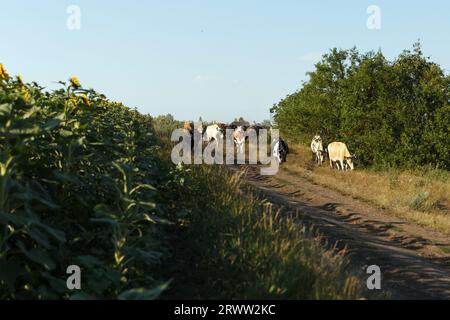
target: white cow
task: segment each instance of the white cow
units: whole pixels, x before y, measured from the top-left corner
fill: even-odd
[[[334,142],[328,145],[328,150],[330,161],[330,165],[333,170],[333,163],[336,162],[340,164],[340,169],[338,165],[338,170],[340,170],[344,171],[346,168],[344,164],[345,160],[351,170],[354,170],[354,165],[352,159],[355,157],[351,155],[345,143],[339,142]]]
[[[206,133],[205,140],[208,142],[215,140],[218,144],[218,142],[223,140],[224,136],[223,130],[216,124],[209,126],[206,129]]]
[[[315,160],[318,165],[320,166],[323,164],[324,158],[324,151],[322,139],[320,136],[321,135],[315,135],[311,143],[311,149]]]
[[[245,136],[245,132],[243,127],[242,126],[238,126],[233,133],[233,139],[237,146],[238,153],[243,154],[245,151],[245,140],[246,142]]]

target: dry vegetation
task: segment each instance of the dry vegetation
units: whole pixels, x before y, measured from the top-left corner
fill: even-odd
[[[450,175],[447,170],[427,169],[411,171],[401,171],[397,169],[378,171],[359,168],[352,172],[344,172],[332,171],[327,163],[321,168],[315,167],[311,160],[311,153],[309,147],[291,143],[292,154],[284,167],[287,172],[299,175],[321,185],[340,191],[345,194],[376,204],[394,215],[423,226],[428,227],[446,234],[450,234]]]
[[[324,248],[321,243],[321,238],[308,231],[300,224],[297,216],[286,216],[277,212],[254,192],[243,185],[241,175],[232,173],[223,166],[192,166],[189,170],[180,170],[178,174],[184,187],[178,192],[179,198],[176,205],[183,209],[184,214],[178,223],[183,227],[177,235],[173,252],[176,263],[166,271],[174,278],[173,289],[168,291],[162,298],[169,299],[183,299],[187,297],[205,299],[357,299],[364,297],[364,283],[357,272],[349,267],[345,252]]]

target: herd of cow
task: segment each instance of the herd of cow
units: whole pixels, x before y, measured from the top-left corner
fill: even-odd
[[[194,130],[198,130],[198,132],[207,142],[216,141],[223,141],[226,131],[230,129],[233,133],[232,137],[236,146],[237,152],[241,154],[245,153],[245,143],[248,138],[248,129],[253,130],[258,137],[261,129],[269,129],[259,125],[248,126],[236,124],[226,124],[220,123],[207,126],[199,126],[195,128],[193,122],[185,122],[184,129],[192,138],[192,148],[194,144]],[[354,171],[354,162],[355,156],[351,155],[345,143],[339,142],[330,143],[327,148],[324,148],[322,139],[319,135],[315,135],[311,143],[311,149],[314,160],[319,166],[322,166],[326,157],[328,156],[332,170],[335,165],[338,170],[344,171],[349,169]],[[271,154],[281,163],[286,162],[290,151],[287,143],[280,137],[271,141]]]

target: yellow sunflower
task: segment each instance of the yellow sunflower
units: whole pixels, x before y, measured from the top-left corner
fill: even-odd
[[[76,76],[72,76],[70,79],[70,82],[73,87],[76,88],[76,89],[81,87],[81,85],[77,77]]]
[[[0,80],[5,80],[6,82],[9,78],[9,75],[3,65],[3,64],[0,63]]]
[[[30,94],[28,90],[27,90],[25,86],[22,86],[20,90],[22,98],[27,104],[30,98]]]
[[[20,74],[16,76],[17,82],[22,85],[24,84],[23,81],[22,77]]]
[[[82,94],[80,97],[84,104],[87,104],[85,105],[90,106],[90,101],[87,96],[86,94]]]

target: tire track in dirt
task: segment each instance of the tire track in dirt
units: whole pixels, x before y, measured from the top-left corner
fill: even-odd
[[[450,246],[450,237],[392,216],[387,212],[370,204],[316,184],[302,177],[290,175],[282,170],[275,176],[260,176],[258,166],[233,167],[233,170],[245,170],[244,177],[247,182],[261,192],[263,197],[285,213],[300,213],[302,223],[312,227],[323,236],[328,245],[335,244],[338,249],[346,248],[352,265],[356,269],[364,273],[368,265],[378,265],[382,272],[382,292],[393,299],[450,299],[450,255],[443,252],[438,246]]]

